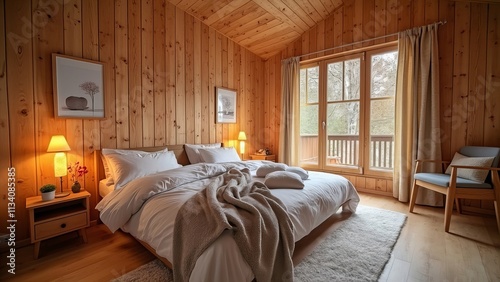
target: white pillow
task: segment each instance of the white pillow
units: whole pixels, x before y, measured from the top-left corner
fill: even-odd
[[[208,163],[217,163],[228,162],[241,161],[240,157],[239,156],[234,147],[220,147],[222,148],[217,148],[205,149],[201,148],[197,150],[199,151],[202,161]]]
[[[103,159],[103,165],[105,173],[106,179],[106,186],[110,186],[114,184],[114,181],[110,166],[108,163],[107,156],[111,154],[131,155],[136,154],[145,154],[143,155],[151,154],[159,152],[165,152],[169,150],[166,148],[162,150],[155,152],[148,152],[136,150],[116,149],[103,148],[101,151]]]
[[[266,164],[259,167],[256,172],[256,176],[259,177],[264,177],[268,174],[275,171],[284,171],[289,167],[285,164],[281,163],[274,163],[272,164]]]
[[[451,174],[452,165],[475,166],[486,167],[490,167],[493,162],[494,157],[471,157],[465,156],[457,152],[456,152],[454,156],[452,161],[448,167],[445,173],[447,174]],[[463,178],[482,183],[484,182],[489,172],[488,170],[476,169],[471,169],[457,168],[457,176]]]
[[[181,167],[177,162],[174,152],[168,151],[160,151],[160,152],[144,154],[143,153],[129,154],[108,154],[106,157],[112,173],[115,185],[115,189],[119,189],[135,178],[142,177],[159,172]]]
[[[298,174],[301,178],[303,180],[307,180],[309,176],[307,171],[304,169],[300,167],[289,167],[285,169],[288,172],[292,172]]]
[[[221,147],[221,143],[215,143],[211,144],[185,144],[184,147],[189,160],[191,164],[194,164],[202,162],[202,160],[199,152],[198,149],[203,148],[219,148]]]
[[[289,188],[302,189],[304,186],[304,182],[298,174],[292,172],[282,171],[276,171],[270,173],[266,175],[264,183],[268,188]]]

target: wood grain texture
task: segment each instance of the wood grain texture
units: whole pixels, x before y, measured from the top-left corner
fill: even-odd
[[[500,109],[500,64],[496,63],[500,61],[500,4],[489,5],[487,35],[488,39],[487,46],[486,86],[485,105],[485,124],[483,136],[484,136],[484,145],[491,146],[498,146],[500,143],[500,119],[499,115]]]
[[[451,151],[455,153],[458,149],[466,144],[467,132],[467,113],[468,103],[469,59],[470,29],[470,4],[468,3],[457,2],[456,5],[455,14],[454,49],[453,85],[452,124],[453,137],[451,140]]]
[[[166,55],[165,36],[165,12],[166,0],[155,0],[153,4],[154,11],[153,14],[153,64],[154,82],[153,86],[154,100],[154,146],[166,145],[166,114],[167,110],[166,105],[166,66],[165,53]]]
[[[89,172],[85,176],[84,186],[91,195],[89,199],[90,207],[95,207],[99,197],[98,193],[94,188],[97,184],[97,180],[93,172],[95,171],[94,154],[94,150],[100,149],[100,139],[99,120],[83,120],[84,138],[83,142],[84,146],[84,155],[83,157],[84,163]],[[83,39],[83,57],[93,60],[98,61],[99,57],[98,34],[98,0],[91,0],[82,2],[82,13],[89,16],[83,18],[82,25],[83,29],[82,33]],[[98,211],[92,208],[90,210],[90,219],[95,220],[98,216]]]
[[[105,64],[104,71],[104,87],[103,85],[105,96],[105,117],[107,118],[100,122],[101,139],[100,142],[102,148],[116,148],[117,144],[116,139],[116,110],[115,73],[114,69],[115,63],[115,48],[114,39],[115,33],[114,0],[105,0],[103,1],[99,1],[98,9],[99,17],[99,43],[100,47],[99,60]]]
[[[154,9],[152,0],[141,0],[141,42],[142,46],[141,53],[142,85],[142,101],[143,145],[145,147],[149,147],[154,145],[155,127],[155,109],[154,102],[155,104],[154,85],[154,52],[153,33]]]
[[[32,36],[29,27],[23,28],[26,19],[31,19],[32,7],[30,1],[6,1],[5,6],[6,49],[7,61],[6,71],[7,83],[7,97],[9,105],[9,123],[11,148],[10,146],[11,165],[16,171],[16,194],[15,201],[16,207],[24,207],[24,198],[36,195],[38,191],[36,168],[35,147],[35,124],[33,82],[33,59]],[[28,213],[24,208],[16,209],[16,218],[18,222],[16,226],[16,238],[28,238]]]
[[[122,94],[116,96],[116,124],[117,146],[121,148],[127,148],[130,146],[129,131],[129,90],[128,85],[129,81],[128,62],[127,58],[128,54],[128,1],[125,0],[115,2],[115,27],[116,31],[114,40],[116,48],[115,49],[115,65],[116,63],[115,74],[116,79],[115,82],[116,92]]]
[[[64,5],[47,5],[47,1],[35,0],[1,2],[1,8],[5,7],[5,26],[0,25],[0,56],[0,93],[6,93],[0,99],[0,129],[2,136],[2,167],[14,166],[19,172],[17,176],[17,205],[23,207],[25,197],[36,195],[39,187],[47,183],[59,183],[53,173],[53,154],[46,153],[50,137],[55,134],[64,134],[73,150],[67,154],[70,162],[81,161],[90,172],[83,179],[84,188],[91,194],[91,220],[96,220],[98,215],[94,208],[98,200],[97,183],[94,172],[93,151],[103,148],[116,148],[142,147],[146,145],[182,144],[188,140],[193,143],[207,143],[235,139],[239,129],[239,124],[232,124],[215,131],[215,87],[225,85],[238,90],[238,99],[263,101],[263,61],[226,37],[164,0],[80,0],[64,1]],[[51,53],[67,54],[105,63],[104,84],[106,118],[101,120],[55,119],[53,114],[51,64]],[[237,105],[251,122],[239,121],[251,125],[252,130],[262,128],[263,118],[254,119],[256,104],[248,112],[244,103]],[[19,240],[29,237],[27,224],[19,223],[17,236]],[[27,213],[21,210],[17,213],[19,221],[27,222]],[[64,185],[67,190],[68,177],[64,177]]]
[[[143,132],[142,109],[142,86],[141,63],[141,54],[142,50],[141,35],[141,5],[140,1],[130,1],[128,4],[128,15],[127,19],[128,23],[128,57],[127,59],[129,68],[128,69],[128,76],[129,124],[129,131],[132,133],[129,137],[129,143],[130,147],[143,147]]]
[[[337,38],[343,44],[373,37],[375,30],[375,1],[354,0],[346,6],[340,1],[321,1],[314,3],[315,11],[304,9],[313,13],[307,17],[317,18],[321,4],[326,9],[333,8],[320,25],[293,41],[291,35],[302,30],[274,6],[278,1],[253,1],[270,15],[275,12],[273,19],[265,18],[260,27],[254,20],[240,23],[253,28],[246,33],[239,30],[227,38],[205,24],[204,20],[215,22],[233,11],[234,6],[222,8],[223,14],[200,20],[200,33],[195,18],[193,29],[186,28],[186,18],[191,17],[168,1],[144,1],[152,18],[142,19],[141,1],[126,0],[72,1],[73,6],[66,9],[61,5],[51,6],[51,10],[38,9],[42,0],[3,1],[5,9],[5,31],[2,36],[5,43],[5,66],[0,73],[0,93],[4,89],[7,99],[0,99],[0,106],[8,109],[0,114],[0,130],[8,131],[10,146],[8,152],[12,166],[21,171],[18,176],[18,205],[22,207],[25,196],[36,195],[38,187],[45,183],[57,183],[52,172],[52,156],[44,152],[52,134],[61,133],[72,139],[76,150],[69,153],[71,160],[81,160],[92,169],[91,158],[93,150],[105,147],[141,147],[145,141],[161,144],[183,144],[187,137],[187,109],[193,109],[186,101],[186,87],[191,84],[194,93],[193,127],[192,141],[204,143],[235,139],[239,130],[247,130],[247,152],[261,146],[269,147],[274,154],[278,151],[281,99],[281,59],[316,51],[334,44]],[[499,53],[499,4],[487,3],[472,4],[465,2],[446,1],[417,3],[413,0],[385,1],[384,34],[415,27],[418,21],[427,24],[436,19],[448,22],[439,31],[442,144],[443,158],[450,159],[459,143],[481,140],[484,145],[499,146],[500,138],[498,111],[500,103],[498,94],[500,71],[497,64]],[[47,55],[54,52],[65,53],[65,49],[84,58],[105,62],[106,120],[71,121],[54,119],[51,101],[52,86]],[[218,127],[215,123],[215,87],[224,84],[238,90],[238,124]],[[470,98],[458,104],[465,112],[456,111],[456,101],[480,86],[484,88],[484,104],[483,129],[466,123],[481,121]],[[266,61],[230,40],[251,40],[245,43],[268,55],[278,51]],[[92,194],[91,205],[97,201],[96,182],[91,173],[85,176],[86,189]],[[143,83],[148,83],[153,92],[143,106]],[[211,6],[196,1],[204,15],[210,15]],[[20,223],[18,237],[27,238],[27,226]],[[287,34],[277,38],[279,25],[286,25]],[[484,82],[472,78],[484,69]],[[288,42],[282,52],[277,41]],[[26,214],[19,211],[19,220],[27,219]],[[481,17],[471,13],[471,9],[486,15]],[[44,20],[43,13],[52,15],[50,20]],[[192,39],[185,37],[187,31],[192,30]],[[65,27],[70,27],[76,32],[70,34]],[[150,72],[144,73],[143,66],[148,66]],[[480,203],[481,207],[489,208],[490,204]],[[267,44],[265,38],[276,37]],[[189,69],[186,63],[191,60],[193,64]],[[337,20],[343,28],[335,27]],[[350,35],[352,13],[352,40]],[[454,126],[460,120],[458,131]],[[150,29],[142,32],[143,25]],[[165,82],[161,75],[165,69]],[[92,220],[98,217],[93,211]],[[242,5],[248,1],[237,1]]]
[[[83,52],[82,45],[82,21],[81,0],[71,0],[63,3],[64,18],[63,21],[63,49],[65,54],[77,58],[81,58]],[[68,165],[73,165],[77,162],[83,165],[83,160],[81,157],[83,154],[83,123],[82,119],[66,119],[65,126],[66,126],[65,133],[66,141],[70,144],[71,151],[66,154]],[[68,184],[63,188],[70,190],[72,183],[71,178],[69,176],[63,180]]]
[[[451,129],[453,94],[453,55],[454,29],[455,9],[454,2],[449,2],[441,1],[439,7],[439,14],[441,19],[446,19],[447,23],[439,28],[438,36],[440,57],[439,59],[440,77],[440,100],[441,118],[440,122],[441,126],[442,158],[445,160],[451,160],[453,156],[454,152],[451,152],[451,147],[452,129]]]
[[[476,52],[483,46],[487,46],[487,33],[488,7],[485,5],[471,3],[471,26],[477,27],[470,30],[469,67],[468,97],[467,110],[467,135],[466,144],[480,146],[484,144],[483,137],[485,118],[484,114],[485,104],[485,92],[486,60],[487,52]]]
[[[438,35],[440,78],[441,143],[443,159],[451,160],[455,151],[463,145],[482,144],[492,146],[500,146],[500,137],[498,111],[500,105],[498,91],[500,87],[499,79],[500,75],[498,60],[499,48],[499,15],[500,4],[488,3],[471,3],[467,1],[454,1],[374,0],[366,1],[353,0],[352,4],[346,2],[324,20],[324,31],[325,48],[333,38],[332,46],[336,46],[339,36],[344,44],[386,35],[439,21],[446,21],[447,23],[439,27]],[[301,55],[322,50],[312,48],[311,40],[317,42],[321,32],[317,28],[308,30],[298,39],[277,55],[266,61],[265,70],[269,69],[270,75],[265,76],[265,91],[277,98],[280,94],[280,72],[281,60],[293,56]],[[491,202],[469,202],[463,204],[491,210]],[[360,190],[374,192],[380,191],[368,188],[363,176],[358,176]],[[350,22],[345,20],[347,15],[352,13],[352,40],[350,36]],[[266,122],[279,131],[279,124],[268,118]],[[280,116],[281,104],[277,103],[276,116]],[[343,13],[345,21],[339,22],[336,17]],[[379,41],[369,41],[361,45],[370,46]],[[303,48],[297,53],[291,54],[290,50],[297,50],[297,45]],[[279,147],[277,134],[272,147]],[[394,35],[383,40],[387,42],[396,39]],[[392,186],[386,185],[387,193],[392,193]],[[312,56],[304,56],[300,60],[308,60]],[[271,69],[276,70],[276,75],[271,75]],[[354,49],[362,44],[355,44]]]
[[[0,142],[5,145],[0,147],[0,169],[5,172],[9,172],[9,168],[11,167],[10,144],[10,137],[9,112],[8,114],[9,107],[7,93],[7,83],[6,68],[7,64],[6,57],[6,38],[5,21],[0,21]],[[0,0],[0,18],[5,19],[5,0]],[[2,173],[0,176],[0,183],[8,184],[8,173]],[[8,207],[8,201],[0,201],[0,209],[7,211]],[[2,212],[0,215],[1,222],[7,222],[8,216],[6,212]],[[7,188],[2,190],[1,195],[4,199],[8,197],[8,186],[5,187]]]
[[[36,149],[37,159],[37,174],[39,178],[38,182],[41,184],[54,183],[54,170],[53,161],[54,155],[46,152],[52,135],[60,134],[66,132],[66,121],[62,119],[58,119],[54,118],[54,105],[52,91],[52,53],[57,52],[62,52],[64,49],[62,40],[49,40],[55,36],[62,38],[63,34],[60,26],[63,25],[63,15],[62,10],[48,9],[43,5],[44,1],[32,1],[32,11],[36,18],[46,20],[46,25],[36,30],[35,39],[33,43],[34,69],[34,76],[35,114],[35,128],[40,134],[35,135],[37,147]]]

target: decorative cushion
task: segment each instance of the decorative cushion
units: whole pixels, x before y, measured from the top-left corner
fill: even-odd
[[[259,167],[256,172],[256,176],[259,177],[264,177],[268,174],[275,171],[284,171],[289,167],[285,164],[281,163],[272,163],[270,164],[265,164]]]
[[[289,188],[300,189],[304,188],[304,182],[298,174],[292,172],[282,171],[276,171],[270,173],[266,175],[264,183],[268,188]]]
[[[114,181],[115,189],[119,189],[135,178],[142,177],[162,171],[164,171],[181,167],[177,162],[174,152],[168,151],[159,151],[161,152],[143,154],[145,152],[132,154],[107,154],[106,156]]]
[[[221,147],[221,143],[215,143],[211,144],[185,144],[184,147],[189,160],[191,164],[194,164],[199,163],[204,161],[202,160],[199,152],[198,149],[203,148],[219,148]]]
[[[445,173],[451,175],[452,165],[476,166],[485,167],[490,167],[493,161],[494,157],[471,157],[465,156],[457,152],[454,157],[450,165],[447,169]],[[489,172],[488,170],[472,169],[468,169],[458,168],[457,172],[457,176],[463,178],[482,183],[484,182]]]
[[[213,148],[209,149],[199,148],[198,150],[202,161],[208,163],[217,163],[228,162],[241,161],[241,160],[239,156],[234,147],[222,147],[220,148]]]
[[[414,175],[414,179],[423,181],[444,187],[449,187],[450,181],[450,176],[446,174],[436,173],[418,173]],[[481,188],[485,189],[492,188],[491,184],[487,183],[473,181],[465,178],[457,177],[456,187],[461,188]]]
[[[298,174],[301,178],[303,180],[307,180],[309,176],[307,171],[300,167],[289,167],[285,170],[288,172],[292,172]]]

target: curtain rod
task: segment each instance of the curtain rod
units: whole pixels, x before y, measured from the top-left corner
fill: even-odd
[[[325,49],[301,55],[295,57],[301,58],[307,56],[313,55],[324,52],[329,51],[340,48],[342,48],[358,44],[360,44],[375,40],[382,39],[400,34],[397,32],[395,33],[394,33],[374,38],[367,39],[360,41],[346,44]],[[438,22],[433,24],[443,25],[447,23],[447,21],[440,21]]]

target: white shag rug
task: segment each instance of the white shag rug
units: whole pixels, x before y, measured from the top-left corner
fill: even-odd
[[[295,281],[301,282],[318,281],[377,281],[390,257],[393,248],[405,223],[407,216],[401,213],[359,205],[357,212],[342,222],[340,226],[325,238],[314,251],[298,264],[294,269]],[[115,282],[150,281],[173,281],[171,270],[166,267],[158,260],[154,260],[112,281]]]

